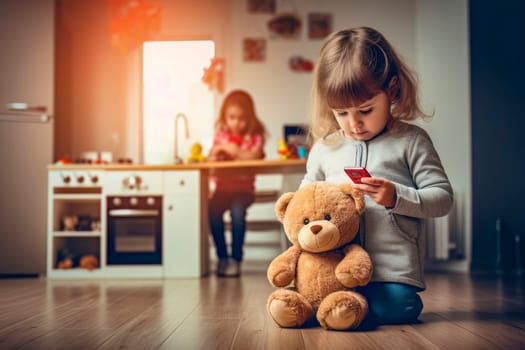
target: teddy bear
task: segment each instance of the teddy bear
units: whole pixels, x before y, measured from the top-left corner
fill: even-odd
[[[278,289],[270,294],[267,301],[267,311],[272,319],[282,328],[300,327],[316,319],[323,328],[334,330],[348,330],[357,328],[368,312],[368,304],[365,297],[355,291],[355,287],[367,285],[372,276],[373,268],[370,256],[359,244],[355,243],[359,230],[360,217],[365,208],[364,196],[349,183],[337,184],[326,182],[314,182],[301,187],[298,191],[283,193],[275,204],[275,212],[288,238],[292,245],[284,252],[272,260],[267,270],[269,283]]]

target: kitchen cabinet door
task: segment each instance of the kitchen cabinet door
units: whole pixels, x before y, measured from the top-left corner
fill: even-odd
[[[202,197],[206,194],[201,192],[202,186],[203,179],[199,171],[166,171],[164,178],[163,229],[163,265],[164,277],[201,277],[207,273],[208,265],[208,240],[207,227],[204,223],[205,216]]]
[[[0,2],[0,46],[2,50],[0,58],[0,106],[3,110],[7,103],[16,102],[23,102],[31,106],[46,106],[48,115],[53,115],[54,75],[54,20],[55,2],[51,0],[9,0]]]

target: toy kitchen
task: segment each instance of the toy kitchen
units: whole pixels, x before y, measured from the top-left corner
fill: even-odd
[[[207,206],[209,174],[213,172],[236,173],[240,171],[258,174],[282,174],[284,185],[286,176],[304,173],[305,160],[299,159],[271,160],[193,163],[166,165],[102,164],[55,164],[48,167],[47,277],[52,279],[73,278],[196,278],[208,275],[209,261]],[[297,184],[293,182],[288,190],[295,189]]]

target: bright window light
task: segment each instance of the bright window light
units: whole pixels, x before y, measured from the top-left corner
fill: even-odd
[[[143,121],[144,164],[170,164],[174,162],[175,116],[180,113],[184,113],[187,117],[190,137],[186,140],[183,120],[179,118],[178,127],[178,153],[184,160],[189,154],[191,146],[194,142],[199,142],[205,146],[210,143],[213,136],[214,104],[214,95],[201,80],[204,71],[210,64],[211,60],[215,55],[215,46],[213,41],[198,40],[200,41],[160,41],[144,42],[143,49]]]

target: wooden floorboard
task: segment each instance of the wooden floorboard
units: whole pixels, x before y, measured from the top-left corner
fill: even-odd
[[[300,329],[283,329],[276,326],[266,313],[266,297],[275,289],[267,283],[264,267],[245,271],[240,279],[221,279],[214,276],[198,279],[134,280],[49,280],[44,278],[24,279],[0,279],[0,349],[251,349],[452,349],[525,349],[525,311],[523,277],[506,277],[460,274],[427,274],[428,288],[422,295],[425,307],[418,324],[384,326],[371,330],[346,332],[326,331],[314,323]]]

